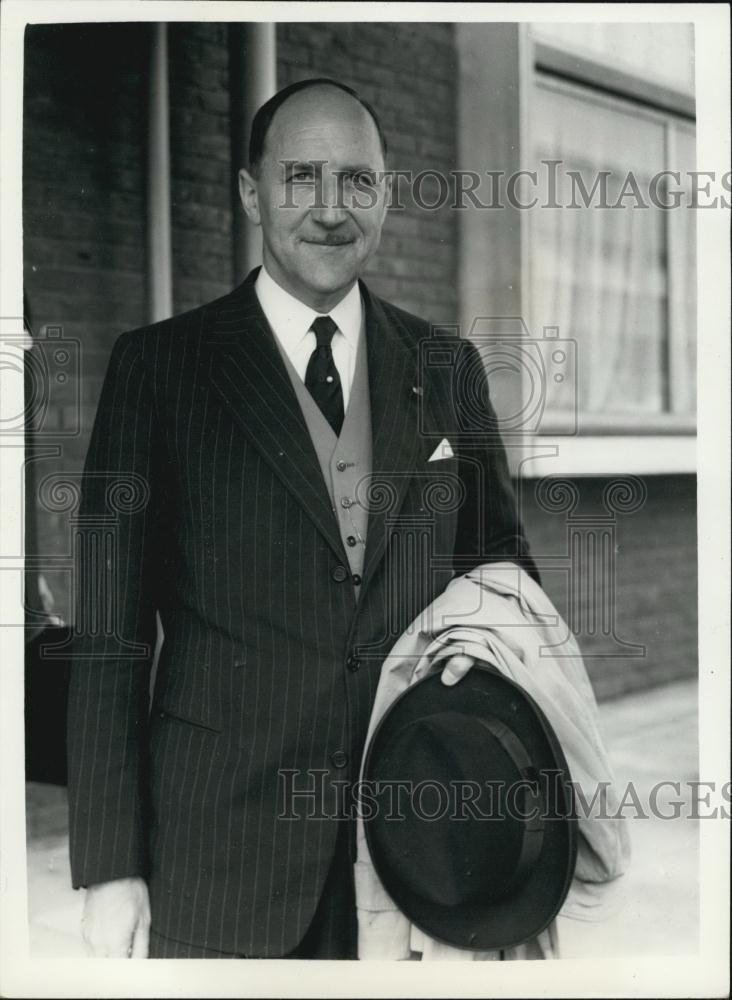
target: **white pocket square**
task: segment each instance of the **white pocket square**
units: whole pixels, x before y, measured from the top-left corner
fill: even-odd
[[[449,441],[444,437],[431,456],[428,461],[430,462],[454,457],[454,453]]]

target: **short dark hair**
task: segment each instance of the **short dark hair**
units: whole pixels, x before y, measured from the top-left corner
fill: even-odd
[[[385,135],[373,106],[350,87],[330,78],[311,78],[294,83],[282,89],[260,107],[256,113],[252,122],[249,147],[249,166],[252,171],[257,170],[263,155],[265,138],[277,110],[294,94],[311,87],[326,85],[334,87],[346,93],[362,105],[372,118],[376,127],[383,155],[386,159],[387,147]]]

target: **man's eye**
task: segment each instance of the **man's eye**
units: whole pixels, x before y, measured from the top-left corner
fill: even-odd
[[[297,171],[290,175],[290,180],[299,181],[299,182],[311,180],[313,179],[313,172],[305,170],[300,170],[302,171]]]
[[[375,185],[376,181],[376,176],[374,172],[370,171],[358,171],[351,175],[354,184],[361,187],[371,187]]]

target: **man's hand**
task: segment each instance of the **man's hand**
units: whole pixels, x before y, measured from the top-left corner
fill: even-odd
[[[474,665],[474,658],[463,654],[456,654],[449,659],[443,669],[441,675],[442,683],[448,686],[452,686],[462,679],[465,675]]]
[[[138,877],[127,877],[94,885],[87,888],[82,924],[82,935],[89,954],[94,957],[131,958],[147,958],[150,921],[150,909],[147,885],[143,879]]]

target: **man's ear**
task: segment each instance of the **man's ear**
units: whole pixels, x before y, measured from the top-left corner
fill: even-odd
[[[238,178],[240,198],[243,208],[247,216],[253,224],[259,226],[261,223],[258,201],[258,189],[257,182],[246,169],[242,168],[239,171]]]

